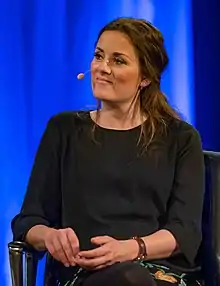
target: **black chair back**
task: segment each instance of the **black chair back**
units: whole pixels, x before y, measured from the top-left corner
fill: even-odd
[[[204,155],[206,170],[206,186],[204,202],[203,217],[203,238],[201,250],[202,272],[205,279],[205,285],[210,286],[220,286],[220,153],[208,151],[204,151]]]

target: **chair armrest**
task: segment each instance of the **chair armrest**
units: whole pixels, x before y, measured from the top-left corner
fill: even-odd
[[[25,281],[25,285],[30,286],[35,286],[36,283],[37,267],[38,262],[39,258],[39,254],[33,247],[28,244],[24,242],[18,241],[13,241],[8,244],[9,256],[11,275],[12,282],[12,286],[23,286],[23,281]],[[25,256],[25,272],[24,274],[23,265],[23,256]]]

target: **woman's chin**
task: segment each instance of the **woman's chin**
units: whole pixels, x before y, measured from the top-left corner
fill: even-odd
[[[108,94],[104,93],[106,94],[102,93],[94,93],[94,97],[99,100],[104,101],[111,101],[109,102],[114,101],[116,101],[116,97],[115,99],[112,95]]]

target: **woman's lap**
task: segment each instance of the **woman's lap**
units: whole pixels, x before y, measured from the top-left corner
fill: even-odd
[[[177,286],[181,285],[192,286],[196,286],[200,285],[195,281],[189,282],[189,281],[184,284],[184,282],[181,283],[181,279],[176,278],[175,274],[172,274],[171,271],[166,272],[161,269],[157,269],[150,267],[146,267],[138,263],[128,262],[118,263],[114,265],[107,267],[103,269],[92,272],[83,271],[75,283],[66,285],[83,286],[144,286]],[[167,282],[166,279],[171,279],[171,282]]]
[[[160,280],[154,280],[150,272],[147,268],[142,267],[141,265],[129,262],[119,263],[102,270],[95,272],[88,277],[82,284],[82,286],[113,286],[111,285],[118,286],[172,286],[170,285],[177,286],[179,283],[171,283],[166,281]]]

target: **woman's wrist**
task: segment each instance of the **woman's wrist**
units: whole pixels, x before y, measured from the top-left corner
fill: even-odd
[[[52,230],[51,228],[43,225],[35,225],[29,230],[26,236],[25,240],[35,248],[40,251],[46,250],[45,249],[45,239],[49,231],[50,232]]]
[[[131,261],[135,260],[138,256],[139,252],[139,246],[137,242],[133,239],[128,239],[130,240],[126,240],[128,252],[128,258],[127,260]]]

